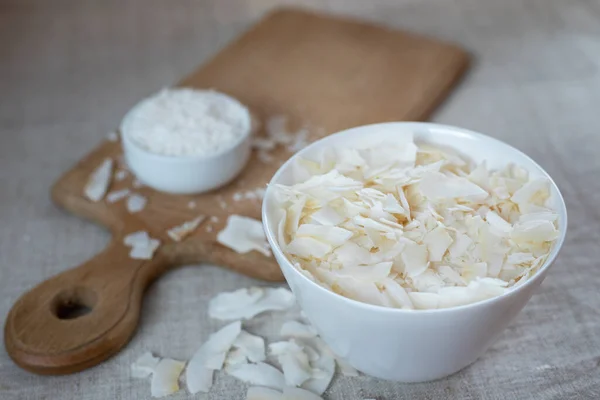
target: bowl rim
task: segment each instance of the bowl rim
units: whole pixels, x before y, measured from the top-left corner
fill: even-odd
[[[568,227],[568,219],[567,210],[563,195],[553,179],[540,165],[525,153],[507,143],[493,137],[474,131],[450,125],[426,122],[398,121],[363,125],[343,130],[324,137],[310,144],[290,157],[275,173],[269,182],[263,200],[261,213],[264,232],[273,252],[276,256],[277,261],[282,260],[293,273],[301,279],[327,295],[346,303],[350,306],[380,312],[402,315],[420,315],[445,313],[483,307],[487,305],[515,295],[531,285],[545,274],[546,270],[553,264],[564,244]],[[547,179],[558,195],[557,202],[559,206],[556,211],[563,223],[558,227],[560,235],[543,265],[539,268],[537,272],[524,283],[500,295],[483,300],[453,307],[430,309],[405,309],[388,307],[366,303],[346,297],[331,291],[310,279],[299,271],[287,258],[278,244],[274,233],[269,227],[269,219],[267,209],[268,200],[272,195],[272,187],[296,159],[306,153],[324,141],[334,140],[330,138],[346,135],[359,130],[398,126],[404,128],[420,128],[444,130],[507,146],[512,151],[527,159]]]
[[[210,161],[222,156],[230,152],[250,139],[253,134],[253,117],[248,107],[235,98],[227,94],[215,90],[205,89],[198,89],[190,87],[176,87],[167,89],[172,91],[183,90],[190,90],[203,93],[212,93],[224,98],[239,106],[243,111],[246,128],[246,132],[229,145],[216,152],[206,155],[196,155],[192,154],[182,155],[171,155],[155,153],[145,148],[128,135],[130,135],[128,127],[132,118],[139,110],[139,109],[152,100],[160,93],[160,91],[139,101],[125,114],[120,123],[118,130],[122,141],[146,156],[158,161],[176,163],[183,162],[206,161]]]

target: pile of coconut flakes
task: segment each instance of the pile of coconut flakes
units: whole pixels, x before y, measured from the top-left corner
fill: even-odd
[[[253,287],[219,294],[210,301],[208,311],[211,318],[223,321],[228,324],[210,335],[187,363],[169,358],[160,359],[147,351],[131,365],[131,376],[137,378],[150,378],[150,388],[152,397],[162,397],[179,391],[179,378],[185,368],[185,380],[188,391],[192,394],[210,392],[217,372],[221,371],[249,385],[246,400],[319,400],[328,387],[336,371],[336,364],[340,373],[346,376],[358,376],[358,372],[344,361],[338,358],[318,336],[315,329],[304,319],[296,304],[293,294],[286,288],[265,288]],[[275,324],[267,324],[259,320],[258,326],[266,327],[265,335],[272,340],[267,344],[264,337],[248,332],[247,327],[252,325],[252,320],[268,313],[274,318]],[[271,332],[275,326],[277,332]]]
[[[404,141],[384,142],[376,145],[326,149],[317,160],[299,159],[296,166],[294,186],[277,185],[275,199],[281,213],[277,234],[279,246],[299,270],[311,279],[342,296],[375,305],[408,309],[429,309],[450,307],[471,303],[502,294],[531,277],[545,261],[559,233],[556,224],[558,216],[548,205],[549,183],[545,178],[530,179],[526,170],[512,164],[499,171],[490,171],[484,162],[475,166],[451,151],[424,144],[417,146],[411,137]]]

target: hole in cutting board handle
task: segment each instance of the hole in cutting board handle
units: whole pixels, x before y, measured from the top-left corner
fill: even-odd
[[[92,312],[97,302],[97,293],[91,289],[84,287],[75,287],[73,288],[64,290],[55,296],[51,304],[51,308],[53,315],[62,320],[69,320],[82,317]]]

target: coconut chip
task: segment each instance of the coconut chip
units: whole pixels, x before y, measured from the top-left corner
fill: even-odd
[[[242,381],[250,384],[262,386],[274,389],[282,390],[285,386],[285,379],[283,373],[274,367],[263,362],[253,364],[240,364],[228,366],[225,370],[228,374]]]
[[[131,213],[136,213],[141,211],[145,208],[147,201],[147,200],[144,196],[134,193],[128,197],[126,205],[127,206],[127,210]]]
[[[151,352],[146,352],[136,360],[131,366],[131,373],[132,377],[139,378],[146,378],[152,374],[159,363],[160,358],[154,357]]]
[[[167,231],[168,236],[175,241],[178,242],[182,240],[189,235],[194,232],[201,223],[205,220],[205,216],[201,215],[194,219],[186,222],[178,226],[172,228]]]
[[[184,362],[166,358],[161,360],[153,371],[151,383],[151,396],[157,398],[166,396],[177,392],[179,389],[178,379],[185,366]]]
[[[288,289],[282,288],[256,288],[242,289],[232,292],[221,293],[209,301],[209,314],[211,318],[223,320],[249,319],[261,313],[268,311],[285,310],[290,308],[295,305],[295,299],[292,293]]]
[[[266,256],[272,256],[267,243],[262,224],[260,221],[247,217],[236,215],[230,215],[227,221],[226,227],[217,234],[217,241],[221,244],[241,254],[254,250],[259,252]]]
[[[286,321],[282,326],[280,333],[282,337],[307,338],[316,337],[317,333],[313,326],[306,325],[297,321]]]
[[[227,354],[241,331],[241,324],[239,320],[226,326],[210,336],[208,340],[198,349],[191,359],[186,370],[186,378],[188,389],[192,394],[200,392],[208,392],[212,384],[214,370],[219,370],[223,367]]]
[[[109,131],[111,132],[108,132],[106,137],[109,142],[116,142],[119,140],[119,136],[117,132],[113,131]]]
[[[85,197],[94,202],[97,202],[104,198],[110,184],[113,166],[114,163],[112,159],[107,158],[92,172],[84,189],[84,193]]]
[[[123,190],[119,190],[110,192],[106,195],[106,199],[108,203],[114,203],[119,201],[123,199],[129,195],[131,190],[127,189],[121,189]]]
[[[233,347],[240,351],[249,361],[254,362],[260,362],[266,359],[264,339],[258,336],[254,335],[242,330],[238,336],[233,344]]]
[[[150,260],[160,245],[160,241],[157,239],[153,239],[149,236],[147,232],[143,231],[140,231],[129,234],[124,237],[124,244],[131,248],[129,255],[132,259]]]
[[[121,170],[116,171],[114,175],[115,180],[119,182],[124,180],[128,175],[128,171],[126,170],[121,169]]]

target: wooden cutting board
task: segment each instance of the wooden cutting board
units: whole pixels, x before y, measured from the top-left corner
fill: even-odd
[[[82,196],[83,188],[91,172],[107,157],[119,160],[121,148],[118,143],[106,141],[84,158],[61,178],[52,189],[52,199],[67,210],[110,229],[113,239],[105,250],[84,264],[64,272],[42,283],[21,297],[8,315],[5,327],[5,342],[8,353],[18,365],[32,372],[43,374],[60,374],[76,372],[94,365],[114,354],[128,342],[137,325],[144,289],[156,278],[169,269],[179,265],[205,262],[224,266],[253,277],[273,281],[283,280],[276,261],[256,252],[238,254],[216,243],[216,233],[223,227],[229,214],[239,214],[260,219],[260,200],[232,200],[235,193],[264,187],[276,170],[291,154],[283,148],[277,150],[271,163],[260,162],[254,154],[248,166],[235,182],[215,192],[196,196],[176,196],[159,193],[146,188],[133,189],[148,198],[147,208],[136,214],[127,213],[124,203],[90,202]],[[279,10],[269,15],[197,71],[180,82],[181,86],[216,89],[231,95],[248,105],[261,120],[277,114],[287,115],[293,128],[309,124],[312,139],[347,128],[376,122],[425,119],[455,84],[468,66],[468,56],[460,48],[434,40],[370,25],[296,10]],[[123,243],[123,235],[143,229],[163,242],[152,261],[131,260]],[[218,222],[205,222],[193,235],[182,242],[172,242],[164,231],[200,214],[218,218]],[[132,186],[132,178],[119,182],[113,180],[110,191]]]

